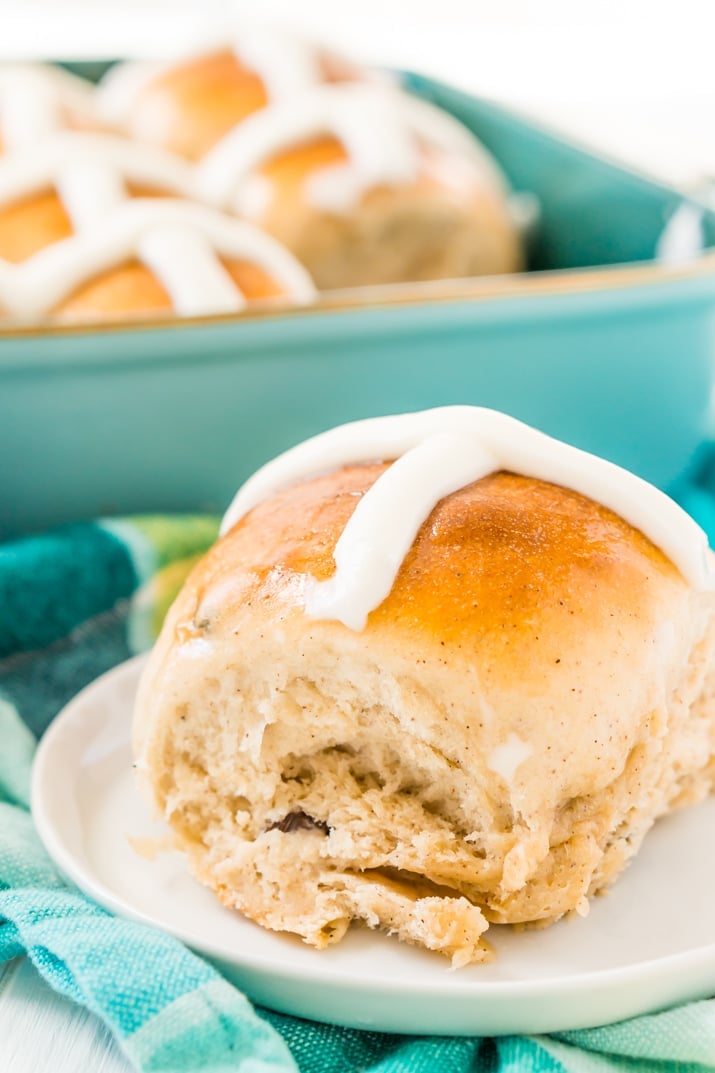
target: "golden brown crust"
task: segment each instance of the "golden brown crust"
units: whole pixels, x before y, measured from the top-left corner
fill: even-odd
[[[136,261],[115,268],[96,277],[77,290],[72,296],[58,306],[55,315],[62,319],[70,320],[115,317],[173,310],[169,294],[148,268]],[[224,266],[248,301],[280,296],[283,292],[279,284],[259,266],[245,261],[232,260],[224,262]]]
[[[224,261],[224,266],[245,297],[250,300],[258,300],[283,296],[285,292],[281,285],[274,279],[260,266],[250,262],[235,260]]]
[[[462,651],[492,649],[501,665],[512,650],[549,648],[553,663],[560,659],[559,641],[568,642],[576,619],[579,634],[588,626],[609,631],[617,617],[637,627],[640,614],[650,619],[659,582],[680,588],[686,585],[671,562],[640,533],[609,510],[568,489],[504,472],[482,479],[442,500],[421,528],[387,599],[370,615],[367,630],[387,629],[428,636],[433,644],[459,645]],[[333,549],[359,499],[387,466],[381,464],[348,467],[293,487],[258,506],[219,542],[192,578],[195,590],[205,592],[227,575],[244,578],[244,585],[232,589],[236,604],[223,609],[228,618],[237,612],[237,605],[252,599],[289,601],[294,574],[309,574],[322,580],[334,572]]]
[[[117,266],[91,279],[57,307],[54,314],[63,319],[102,318],[172,310],[171,299],[162,285],[147,268],[137,262]],[[0,208],[0,258],[19,264],[48,246],[74,235],[72,223],[56,191],[47,191]],[[259,265],[239,259],[226,259],[222,263],[247,300],[259,300],[284,295],[284,288]],[[171,197],[166,192],[128,183],[127,191],[128,197]]]
[[[398,188],[380,186],[367,191],[349,213],[326,212],[306,199],[305,184],[314,173],[341,163],[346,157],[345,149],[335,137],[325,136],[291,144],[262,166],[256,175],[261,181],[260,209],[251,209],[251,219],[283,243],[308,270],[320,290],[513,272],[523,268],[521,242],[502,190],[484,175],[464,180],[465,160],[450,161],[442,152],[423,146],[423,170],[416,180]],[[245,68],[228,49],[176,65],[143,88],[127,126],[135,134],[196,161],[234,127],[267,104],[266,92],[258,76]],[[329,55],[319,56],[325,82],[359,81],[362,72]],[[449,179],[450,173],[456,173],[456,187]]]
[[[150,121],[154,116],[163,135],[156,143],[191,159],[198,159],[234,126],[267,103],[267,94],[259,76],[242,66],[232,51],[226,50],[198,57],[177,65],[154,80],[141,95],[138,107]]]
[[[18,264],[48,246],[73,235],[72,222],[58,194],[53,190],[47,190],[0,207],[0,258]],[[126,185],[127,196],[133,198],[172,197],[171,192],[156,188],[131,183]]]
[[[450,161],[424,149],[424,168],[414,181],[397,189],[387,186],[374,187],[347,215],[325,212],[307,201],[304,183],[321,170],[346,161],[347,151],[336,138],[325,136],[290,146],[261,167],[262,195],[261,211],[251,218],[286,245],[308,269],[320,290],[518,271],[524,266],[519,237],[502,191],[488,183],[476,183],[473,189],[452,189],[433,173],[430,158],[436,157],[448,173]]]
[[[58,306],[54,314],[62,320],[93,319],[137,314],[172,309],[172,304],[169,295],[148,268],[136,261],[112,269],[97,276],[81,287],[69,298]]]
[[[71,221],[60,199],[54,191],[45,191],[0,208],[0,258],[13,263],[22,262],[48,245],[70,236],[73,232]]]
[[[271,185],[274,198],[280,190],[284,196],[290,191],[293,196],[302,200],[302,185],[311,172],[317,169],[335,165],[346,161],[348,157],[346,150],[339,140],[333,137],[326,136],[292,146],[268,161],[261,169],[261,174]]]
[[[259,75],[242,64],[233,51],[227,49],[203,55],[175,65],[148,85],[141,94],[136,106],[136,116],[140,118],[142,132],[154,126],[159,134],[150,140],[192,160],[199,159],[235,126],[268,103],[266,89]],[[320,54],[319,60],[325,82],[353,81],[361,77],[360,69],[330,54]],[[136,126],[130,118],[130,126]]]

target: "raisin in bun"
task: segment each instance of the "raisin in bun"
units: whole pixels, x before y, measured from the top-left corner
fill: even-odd
[[[98,89],[98,111],[105,120],[139,140],[162,146],[196,161],[234,127],[272,101],[294,97],[318,83],[365,77],[353,65],[297,38],[276,32],[244,27],[225,34],[216,42],[175,60],[163,63],[132,62],[119,64],[108,72]]]
[[[357,84],[319,87],[293,100],[282,101],[257,113],[231,132],[204,158],[199,169],[199,186],[202,196],[259,224],[286,244],[309,270],[319,288],[328,289],[512,272],[522,267],[520,240],[509,205],[506,183],[493,160],[465,127],[436,107],[392,88]]]
[[[191,201],[155,199],[134,199],[119,204],[104,220],[41,251],[22,264],[4,271],[15,273],[10,312],[22,317],[51,317],[61,320],[112,320],[160,312],[172,312],[182,316],[238,312],[253,300],[280,298],[293,303],[311,302],[315,290],[305,270],[278,242],[251,225]]]
[[[636,477],[491,411],[454,407],[344,426],[288,452],[246,484],[228,513],[222,538],[195,569],[170,612],[143,676],[135,713],[134,749],[141,782],[198,876],[222,901],[265,927],[295,933],[318,948],[337,941],[355,919],[450,956],[457,965],[485,959],[488,923],[552,922],[570,911],[585,912],[588,899],[617,877],[656,818],[711,791],[715,745],[713,592],[703,533],[670,499]]]

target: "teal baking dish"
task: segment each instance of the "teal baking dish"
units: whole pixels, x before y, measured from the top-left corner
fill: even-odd
[[[253,312],[239,316],[77,328],[10,329],[0,333],[0,457],[2,461],[0,535],[4,538],[83,517],[134,511],[223,510],[241,480],[273,454],[335,423],[365,416],[459,402],[498,407],[578,446],[604,455],[666,488],[688,467],[700,442],[709,434],[715,342],[715,214],[700,206],[705,250],[686,264],[671,267],[654,261],[657,239],[685,196],[578,147],[494,105],[418,76],[405,76],[412,89],[442,105],[465,122],[497,156],[517,191],[533,192],[542,208],[528,272],[518,276],[330,294],[310,309]]]

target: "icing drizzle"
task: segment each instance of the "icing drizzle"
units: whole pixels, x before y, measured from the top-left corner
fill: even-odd
[[[210,150],[198,167],[198,187],[203,198],[240,212],[251,211],[250,182],[263,165],[287,148],[323,135],[333,135],[345,147],[348,161],[314,170],[304,187],[308,201],[327,211],[348,213],[368,189],[383,185],[398,186],[417,180],[424,162],[424,146],[433,147],[460,160],[460,178],[467,170],[472,188],[487,186],[503,192],[507,185],[492,157],[461,123],[435,106],[391,87],[357,83],[319,86],[295,99],[284,99],[249,116]]]
[[[0,136],[5,150],[12,150],[34,144],[39,139],[58,130],[67,125],[67,114],[90,122],[93,115],[93,90],[89,83],[61,69],[37,64],[11,64],[0,67]]]
[[[97,221],[93,227],[45,248],[20,265],[10,267],[0,261],[0,303],[15,315],[31,317],[47,314],[91,277],[136,257],[152,270],[169,295],[176,311],[183,316],[239,311],[247,301],[218,258],[223,257],[249,261],[262,267],[293,299],[306,303],[314,298],[314,288],[306,271],[282,245],[247,222],[232,218],[206,206],[177,200],[135,199],[124,202],[105,218]]]
[[[270,101],[297,94],[322,81],[323,77],[316,48],[300,39],[274,31],[267,32],[256,25],[222,33],[209,33],[192,49],[169,61],[161,62],[141,61],[118,64],[105,75],[97,91],[98,112],[107,120],[114,123],[130,123],[136,136],[151,139],[156,135],[154,119],[144,121],[141,112],[131,118],[131,113],[143,91],[159,78],[175,69],[181,63],[211,52],[231,48],[240,63],[260,78]]]
[[[101,133],[66,132],[55,134],[37,144],[33,143],[0,159],[0,207],[51,187],[55,188],[76,230],[93,225],[128,197],[126,182],[144,186],[172,195],[189,198],[193,197],[195,184],[193,170],[185,161],[162,149],[133,142],[118,136]]]
[[[386,598],[421,525],[444,496],[488,475],[503,470],[566,487],[602,504],[644,533],[675,565],[690,584],[699,589],[715,589],[715,578],[709,566],[705,533],[672,499],[644,480],[614,464],[548,436],[503,413],[479,407],[453,406],[355,422],[313,437],[265,465],[239,489],[222,522],[221,533],[226,533],[253,507],[292,484],[346,465],[396,459],[360,500],[334,550],[335,574],[324,582],[308,580],[304,608],[310,617],[338,620],[357,632],[365,627],[368,615]]]
[[[504,180],[488,154],[460,123],[433,106],[381,83],[314,85],[321,77],[316,50],[292,39],[251,31],[235,46],[246,65],[259,71],[276,102],[245,119],[196,166],[159,147],[104,133],[59,132],[63,95],[79,96],[87,110],[90,90],[79,80],[50,68],[11,69],[4,82],[0,70],[0,121],[11,131],[24,129],[18,117],[8,119],[4,105],[18,97],[26,103],[28,138],[0,161],[0,207],[50,187],[56,191],[72,222],[74,236],[58,244],[57,251],[43,250],[19,266],[0,265],[0,306],[11,315],[31,317],[45,314],[94,273],[118,264],[123,257],[135,256],[150,267],[170,295],[177,311],[183,315],[233,311],[244,306],[243,297],[215,255],[241,246],[238,256],[254,256],[293,297],[305,302],[314,296],[312,283],[294,259],[274,242],[226,222],[218,230],[200,206],[170,210],[152,198],[135,209],[126,208],[129,182],[174,196],[237,209],[240,215],[260,217],[266,198],[257,169],[284,147],[324,133],[334,134],[346,148],[347,162],[314,170],[305,183],[307,198],[329,212],[348,212],[372,186],[410,184],[422,171],[453,172],[465,197],[479,183],[501,188]],[[115,77],[137,82],[130,65]],[[443,150],[442,168],[439,156],[425,154],[425,146]],[[118,232],[120,225],[130,228],[124,239]],[[111,99],[111,78],[105,90]]]
[[[183,316],[235,312],[247,304],[244,295],[219,260],[220,255],[252,261],[264,268],[288,295],[301,302],[314,298],[314,288],[307,273],[281,244],[248,224],[196,203],[165,198],[129,199],[127,183],[148,187],[177,198],[191,199],[195,194],[195,172],[191,165],[168,151],[109,134],[61,132],[0,158],[0,207],[53,187],[72,221],[74,236],[45,248],[19,265],[0,264],[0,306],[14,317],[44,316],[88,279],[135,256],[150,269],[168,293],[176,312]]]

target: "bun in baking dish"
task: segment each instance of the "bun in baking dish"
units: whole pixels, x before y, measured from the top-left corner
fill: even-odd
[[[196,203],[157,199],[135,199],[119,205],[100,224],[57,243],[0,275],[0,299],[9,294],[11,312],[21,316],[52,315],[63,320],[114,317],[169,309],[183,316],[238,312],[250,301],[281,296],[299,304],[311,301],[315,290],[305,270],[278,242],[251,225]]]
[[[162,280],[161,274],[137,260],[131,260],[92,277],[55,308],[54,317],[60,321],[82,321],[111,320],[162,312],[176,312],[176,299]],[[244,303],[292,296],[279,280],[272,276],[260,265],[247,260],[225,259],[211,255],[212,269],[219,277],[227,295],[221,295],[218,305],[205,304],[203,313],[230,312],[238,310]]]
[[[0,258],[13,264],[24,261],[42,249],[73,234],[101,226],[109,213],[128,198],[156,196],[190,198],[194,195],[194,180],[190,167],[181,159],[160,149],[141,145],[111,134],[92,132],[60,132],[20,148],[0,158]]]
[[[226,521],[226,533],[195,569],[170,612],[143,676],[135,712],[134,749],[140,780],[197,875],[224,903],[269,929],[295,933],[317,948],[338,941],[355,920],[449,956],[457,966],[488,957],[484,933],[492,923],[551,922],[586,905],[621,872],[658,816],[710,793],[715,771],[715,638],[712,584],[699,530],[668,498],[627,473],[503,418],[447,407],[427,439],[401,440],[412,416],[383,420],[359,464],[333,434],[331,453],[298,449],[283,457],[280,481],[269,465],[260,488],[249,482]],[[443,482],[448,449],[465,465],[425,515],[402,556],[395,552],[421,491]],[[669,556],[632,523],[581,492],[532,474],[556,474],[630,506],[625,512],[668,547]],[[449,439],[461,420],[486,423],[486,439]],[[368,461],[391,445],[399,463]],[[515,466],[522,450],[526,476],[505,470],[505,458]],[[352,605],[366,600],[364,626]],[[470,481],[469,443],[478,478]]]
[[[130,218],[118,210],[129,200],[180,198],[249,220],[288,249],[319,288],[328,289],[510,272],[523,267],[521,245],[505,182],[495,163],[466,128],[436,107],[400,92],[389,79],[368,73],[301,41],[252,29],[170,64],[118,64],[99,89],[53,67],[0,67],[0,262],[22,266],[49,248],[76,237],[80,248],[92,243],[109,218]],[[84,292],[67,308],[49,303],[34,268],[0,283],[0,310],[3,315],[38,316],[54,312],[74,317],[138,313],[167,308],[182,312],[169,287],[139,259],[110,267],[110,279],[80,281]],[[188,301],[191,312],[211,313],[236,309],[236,301]],[[263,279],[257,285],[256,296],[294,293]],[[245,275],[244,268],[224,262],[223,268]]]
[[[0,158],[0,302],[5,312],[22,317],[54,315],[64,319],[102,319],[168,310],[184,315],[236,312],[251,300],[281,296],[301,302],[312,300],[315,290],[307,273],[286,249],[254,226],[192,200],[195,183],[190,165],[170,153],[108,134],[64,132]]]
[[[255,113],[218,143],[198,166],[200,196],[259,224],[285,244],[308,269],[320,290],[513,272],[523,267],[520,238],[510,207],[506,182],[493,159],[466,128],[437,107],[386,86],[352,84],[323,86]]]
[[[139,140],[161,146],[196,161],[234,127],[272,101],[294,96],[317,84],[365,77],[364,73],[351,64],[304,41],[275,31],[268,32],[255,27],[243,27],[187,55],[165,63],[130,62],[116,65],[103,79],[98,91],[98,112],[105,120]]]

